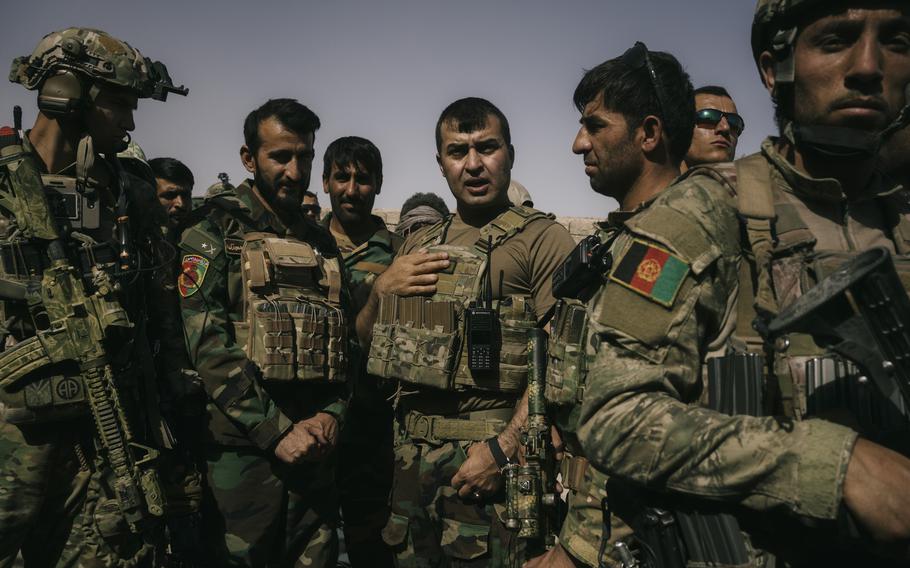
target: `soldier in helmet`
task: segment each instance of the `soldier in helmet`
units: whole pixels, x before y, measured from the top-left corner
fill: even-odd
[[[772,319],[847,259],[875,245],[889,250],[902,273],[910,246],[910,211],[906,192],[882,184],[876,173],[878,144],[904,125],[910,70],[910,10],[904,1],[760,0],[753,25],[753,49],[764,83],[776,103],[780,134],[763,142],[761,152],[731,164],[695,167],[603,242],[609,257],[586,301],[586,331],[574,347],[587,352],[579,436],[589,462],[608,475],[609,510],[631,521],[637,537],[612,544],[606,551],[617,562],[632,548],[666,566],[703,565],[769,565],[763,549],[780,555],[787,565],[869,565],[853,554],[861,544],[884,543],[905,562],[910,538],[910,460],[882,444],[907,438],[907,418],[874,391],[855,366],[806,334],[790,333],[771,342]],[[597,113],[598,88],[579,98],[583,127],[595,142],[610,134],[587,127],[588,116]],[[586,152],[585,163],[597,163],[597,153]],[[588,167],[593,183],[599,169]]]
[[[116,155],[127,148],[138,98],[165,99],[168,92],[187,93],[173,86],[163,64],[152,62],[126,43],[98,30],[71,28],[46,35],[32,55],[15,59],[9,79],[38,92],[38,113],[33,128],[21,134],[18,127],[0,129],[3,160],[0,188],[0,215],[5,221],[0,241],[0,272],[4,350],[0,357],[0,400],[4,410],[0,422],[0,565],[10,566],[19,552],[29,566],[151,566],[161,562],[165,487],[158,474],[161,453],[172,444],[158,412],[159,390],[164,382],[177,380],[182,361],[173,356],[157,378],[153,373],[150,327],[159,328],[164,351],[180,345],[176,295],[165,295],[157,268],[165,264],[161,232],[164,216],[155,217],[154,180],[141,168],[125,169]]]

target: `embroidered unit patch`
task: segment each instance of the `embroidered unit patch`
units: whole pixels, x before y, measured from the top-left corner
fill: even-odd
[[[666,307],[671,307],[682,284],[689,270],[689,265],[680,258],[665,250],[636,239],[610,275],[610,279]]]
[[[182,272],[178,279],[178,290],[181,296],[185,298],[190,296],[197,292],[204,279],[210,264],[209,260],[199,255],[191,254],[183,255],[182,264]]]

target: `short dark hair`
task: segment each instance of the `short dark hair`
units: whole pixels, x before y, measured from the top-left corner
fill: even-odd
[[[349,136],[335,139],[326,149],[324,157],[323,179],[328,179],[331,173],[333,163],[340,169],[349,166],[362,165],[373,178],[375,183],[380,183],[382,179],[382,160],[380,151],[370,140],[355,136]]]
[[[400,208],[400,215],[403,216],[408,212],[420,206],[427,206],[433,208],[444,216],[448,216],[450,212],[444,200],[437,194],[429,192],[418,192],[407,198]]]
[[[195,182],[194,177],[190,169],[183,163],[175,158],[165,157],[160,157],[149,160],[148,164],[156,178],[164,179],[178,185],[192,189]]]
[[[251,153],[255,155],[259,148],[261,141],[259,134],[259,125],[264,121],[273,117],[284,126],[300,136],[316,132],[321,125],[318,116],[310,109],[294,99],[284,98],[270,100],[248,114],[244,122],[244,140]]]
[[[694,90],[694,95],[696,96],[702,94],[724,97],[732,99],[732,97],[728,91],[723,87],[715,85],[705,85]]]
[[[649,58],[666,96],[664,103],[667,108],[662,108],[656,89],[652,84],[648,69],[644,66],[633,70],[619,57],[604,62],[584,74],[573,95],[574,104],[580,112],[601,93],[605,108],[623,115],[628,124],[630,131],[640,126],[646,116],[653,115],[661,118],[666,135],[669,139],[668,149],[672,159],[681,161],[690,147],[695,123],[694,90],[688,75],[674,56],[666,52],[648,51]]]
[[[502,111],[488,100],[477,97],[469,97],[457,100],[446,107],[442,112],[436,124],[435,131],[435,136],[437,151],[440,151],[442,141],[441,130],[443,123],[456,123],[460,133],[469,133],[483,128],[487,125],[488,115],[496,116],[500,122],[503,139],[507,145],[511,145],[511,139],[509,123]]]

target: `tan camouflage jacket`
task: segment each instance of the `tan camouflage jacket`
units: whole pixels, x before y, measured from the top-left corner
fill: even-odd
[[[755,510],[783,509],[810,518],[833,519],[838,515],[844,477],[856,435],[853,431],[826,421],[729,416],[696,406],[704,390],[701,367],[709,345],[723,333],[734,313],[738,287],[738,270],[742,257],[741,228],[732,187],[705,175],[688,175],[659,195],[648,209],[625,222],[621,233],[612,245],[613,265],[604,285],[588,306],[589,325],[594,337],[578,434],[588,460],[612,476],[661,491],[738,503]]]

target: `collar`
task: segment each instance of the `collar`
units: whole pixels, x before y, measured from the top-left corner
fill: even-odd
[[[275,215],[268,211],[253,191],[253,179],[247,179],[235,187],[235,193],[237,197],[241,202],[249,211],[251,219],[257,223],[255,229],[283,235],[287,234],[287,228]]]
[[[334,237],[340,250],[347,254],[353,254],[372,247],[379,247],[384,248],[393,253],[395,252],[392,242],[392,235],[382,218],[375,215],[370,215],[372,220],[377,229],[369,238],[358,246],[353,243],[345,234],[340,234],[331,230],[331,224],[332,214],[330,211],[321,222],[322,226]]]
[[[761,152],[783,178],[787,186],[780,189],[811,201],[811,200],[835,203],[847,201],[840,182],[832,178],[814,178],[798,170],[782,155],[774,148],[779,138],[769,137],[761,144]],[[884,196],[893,193],[899,189],[884,183],[881,175],[877,171],[870,180],[859,202]]]
[[[618,210],[609,213],[606,220],[596,225],[603,230],[609,230],[618,228],[622,226],[629,220],[643,211],[650,207],[656,198],[661,193],[659,193],[647,201],[641,203],[634,209],[630,211]]]

